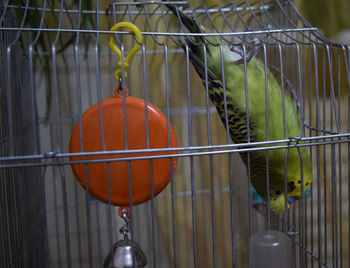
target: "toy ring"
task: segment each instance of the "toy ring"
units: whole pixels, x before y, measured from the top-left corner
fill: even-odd
[[[132,48],[127,56],[124,60],[124,68],[126,69],[129,67],[130,63],[129,63],[131,59],[138,50],[140,49],[142,41],[142,36],[141,32],[136,25],[133,24],[129,22],[121,22],[116,24],[109,30],[114,31],[116,31],[121,28],[128,28],[133,31],[137,40],[140,43],[136,43]],[[120,49],[117,46],[114,41],[114,35],[110,33],[109,47],[110,45],[111,50],[117,54],[120,60],[118,63],[119,68],[116,70],[115,75],[115,79],[119,81],[119,75],[122,71],[122,53]],[[125,72],[125,78],[127,78],[127,72]]]

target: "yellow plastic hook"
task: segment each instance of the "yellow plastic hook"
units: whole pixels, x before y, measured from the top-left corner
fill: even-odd
[[[130,66],[129,62],[134,55],[140,48],[141,47],[140,43],[142,43],[142,36],[141,32],[137,26],[129,22],[121,22],[116,24],[109,30],[112,31],[116,31],[121,28],[127,28],[131,30],[135,35],[136,38],[138,42],[133,46],[126,58],[124,58],[124,67],[126,71],[126,69]],[[115,74],[115,78],[118,82],[119,80],[119,75],[122,71],[122,56],[121,51],[116,45],[114,41],[114,34],[110,34],[110,36],[109,45],[112,51],[116,53],[119,57],[120,61],[118,63],[119,68],[116,70]],[[125,71],[125,77],[126,79],[127,77],[127,72]]]

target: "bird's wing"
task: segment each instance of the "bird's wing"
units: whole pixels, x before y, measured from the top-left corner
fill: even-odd
[[[227,122],[232,140],[236,143],[244,143],[248,142],[247,118],[246,111],[242,111],[239,107],[236,106],[234,101],[228,94],[224,94],[224,91],[222,81],[208,68],[206,68],[204,63],[191,50],[191,46],[189,46],[189,57],[195,69],[202,81],[206,87],[206,80],[207,78],[208,90],[209,96],[212,102],[216,107],[220,117],[220,118],[226,128],[226,116],[227,118]],[[226,99],[226,108],[225,105],[225,97]],[[252,127],[252,124],[249,125]]]

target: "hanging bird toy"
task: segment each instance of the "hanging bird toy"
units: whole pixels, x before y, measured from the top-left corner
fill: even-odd
[[[123,88],[122,72],[124,67],[123,77],[127,77],[126,70],[129,66],[129,61],[140,48],[142,43],[142,36],[140,31],[134,24],[127,22],[120,22],[112,27],[110,31],[116,31],[120,28],[129,28],[135,35],[137,42],[123,61],[118,62],[119,68],[115,73],[115,78],[119,83],[114,91],[114,97],[103,100],[89,108],[81,117],[74,127],[70,140],[69,152],[75,155],[71,157],[73,173],[82,186],[93,196],[99,200],[113,205],[124,206],[136,205],[149,200],[158,194],[166,187],[177,164],[177,157],[153,157],[168,154],[174,154],[174,151],[160,151],[156,149],[177,148],[177,139],[173,128],[163,113],[156,107],[150,103],[146,104],[144,100],[129,96],[127,87]],[[109,47],[119,56],[120,60],[124,59],[121,52],[114,42],[114,34],[110,35]],[[121,162],[120,158],[128,159]],[[151,153],[146,151],[152,149]]]

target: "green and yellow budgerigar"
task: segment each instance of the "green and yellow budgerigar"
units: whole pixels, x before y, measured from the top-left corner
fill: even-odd
[[[284,128],[286,128],[287,137],[301,137],[301,132],[299,119],[291,97],[285,94],[284,99],[285,116],[286,120],[284,122],[282,89],[270,71],[265,72],[265,64],[254,56],[256,46],[246,53],[247,68],[248,104],[249,118],[247,114],[246,85],[243,54],[237,48],[223,44],[220,46],[217,38],[208,36],[196,35],[193,39],[185,38],[184,51],[188,47],[189,58],[205,86],[207,81],[210,99],[216,107],[220,117],[225,126],[227,122],[231,138],[236,143],[248,143],[248,118],[249,120],[249,142],[262,142],[268,140],[278,140],[285,139]],[[296,199],[302,199],[302,188],[305,192],[310,187],[312,179],[310,157],[306,147],[300,147],[299,151],[295,148],[290,148],[288,152],[287,167],[285,168],[286,149],[276,149],[268,151],[268,168],[266,158],[266,150],[250,151],[249,156],[251,183],[257,192],[266,200],[270,197],[270,206],[272,210],[282,213],[285,209],[285,198],[287,197],[287,208]],[[167,4],[168,7],[188,29],[191,33],[204,33],[204,28],[193,19],[186,15],[173,5]],[[248,153],[240,153],[242,159],[248,169]],[[267,76],[268,96],[268,109],[266,103],[266,81],[265,76]],[[285,169],[287,173],[287,194],[285,190]],[[205,66],[204,52],[206,56],[207,70]],[[267,188],[267,176],[269,180],[269,192]],[[268,117],[268,137],[267,134],[267,121]],[[225,93],[222,86],[225,85]]]

